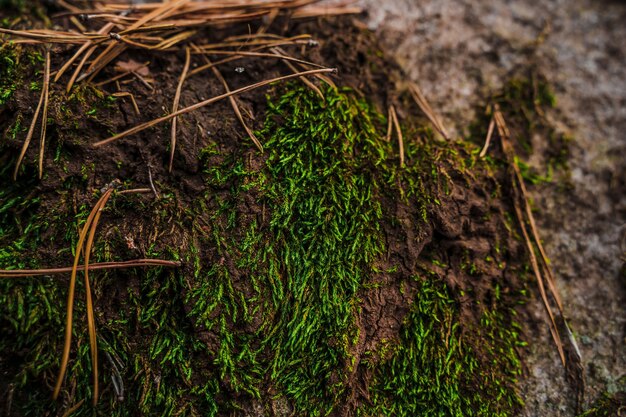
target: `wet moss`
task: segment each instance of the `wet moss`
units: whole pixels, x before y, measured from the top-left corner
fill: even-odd
[[[245,149],[227,154],[211,143],[199,155],[203,165],[201,177],[206,193],[186,204],[164,185],[156,202],[131,196],[116,196],[105,211],[105,219],[120,219],[134,212],[132,225],[110,221],[95,249],[93,262],[122,260],[135,250],[144,256],[184,260],[184,268],[174,271],[155,269],[99,273],[94,280],[94,294],[102,305],[97,314],[102,377],[107,388],[96,411],[110,415],[226,415],[258,406],[268,413],[280,404],[295,415],[336,415],[353,395],[350,377],[358,368],[355,350],[363,331],[357,322],[363,289],[375,287],[382,274],[396,274],[400,265],[378,266],[388,249],[383,232],[384,223],[394,216],[384,202],[396,199],[416,209],[415,229],[426,222],[443,197],[451,193],[453,169],[467,170],[468,153],[451,145],[434,142],[426,129],[420,130],[423,140],[406,141],[406,167],[399,167],[396,143],[384,141],[386,119],[349,89],[324,89],[325,101],[296,83],[270,97],[264,127],[258,133],[268,153],[263,157]],[[514,348],[519,345],[519,329],[511,323],[510,300],[502,301],[498,287],[493,287],[494,301],[471,325],[460,321],[461,293],[451,291],[438,274],[426,272],[401,284],[403,291],[415,291],[398,339],[384,341],[366,363],[375,375],[369,390],[370,404],[364,403],[356,412],[362,415],[509,415],[520,405],[514,386],[521,368]],[[0,280],[0,330],[9,336],[0,345],[0,358],[12,358],[9,386],[14,390],[14,409],[31,416],[52,407],[47,388],[57,372],[65,305],[66,278]],[[20,184],[3,186],[0,213],[0,235],[2,267],[36,267],[42,256],[37,252],[43,242],[53,242],[58,254],[70,260],[79,230],[99,193],[88,189],[85,178],[96,174],[85,164],[58,191],[58,200],[40,206],[34,198],[20,195]],[[77,325],[64,396],[65,408],[91,396],[90,366],[86,329]],[[124,402],[111,380],[124,380]],[[74,415],[92,415],[94,409],[84,404]],[[78,300],[76,317],[84,316],[84,304]],[[136,250],[133,236],[141,236],[141,246]],[[10,356],[16,344],[22,347],[17,356]],[[76,203],[76,186],[83,197]]]
[[[440,279],[430,276],[416,279],[419,284],[414,303],[404,320],[398,343],[390,346],[392,352],[380,366],[373,364],[374,380],[370,387],[371,404],[360,408],[359,415],[410,416],[508,416],[522,403],[515,390],[516,379],[522,371],[515,348],[521,344],[519,337],[519,325],[505,321],[499,309],[487,310],[480,319],[480,326],[470,330],[488,346],[491,363],[488,367],[483,366],[475,350],[477,340],[467,336],[468,328],[464,329],[459,318],[458,303]]]
[[[19,82],[18,71],[20,53],[18,48],[8,43],[4,43],[0,48],[0,75],[0,106],[5,105],[11,98],[17,87]]]

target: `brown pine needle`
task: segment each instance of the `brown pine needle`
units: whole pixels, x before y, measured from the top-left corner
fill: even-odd
[[[310,65],[316,67],[322,68],[326,68],[326,67],[306,61],[296,59],[296,58],[287,57],[277,54],[271,54],[267,53],[263,54],[259,53],[254,53],[254,55],[251,55],[251,53],[240,51],[235,52],[226,54],[227,55],[231,55],[230,57],[207,64],[201,66],[190,71],[189,76],[192,76],[218,65],[234,61],[239,60],[247,56],[254,56],[261,57],[272,58],[290,61],[295,61],[303,65]]]
[[[532,208],[529,203],[528,195],[523,177],[519,169],[518,165],[514,162],[514,158],[509,157],[510,162],[513,166],[514,173],[520,188],[524,205],[524,210],[529,222],[533,238],[540,253],[543,266],[546,271],[548,286],[560,312],[563,314],[562,302],[559,294],[555,286],[553,273],[549,265],[548,258],[541,242],[532,211]],[[496,105],[494,112],[494,118],[497,124],[506,138],[506,150],[510,156],[512,154],[512,150],[508,141],[510,134],[507,127],[501,112]]]
[[[98,366],[98,361],[97,340],[92,297],[89,279],[89,262],[95,234],[102,211],[113,189],[109,189],[102,198],[97,211],[94,217],[90,230],[85,249],[84,258],[84,275],[86,299],[86,304],[88,328],[92,364],[93,382],[93,405],[96,405],[99,397]]]
[[[134,260],[115,262],[90,263],[87,267],[89,271],[102,270],[124,269],[129,268],[149,266],[176,267],[181,266],[180,262],[155,259],[136,259]],[[65,273],[72,272],[73,267],[68,267],[41,269],[29,270],[0,270],[0,278],[17,278],[39,276],[62,274]],[[145,189],[150,193],[151,189]]]
[[[250,138],[260,151],[263,152],[263,146],[253,132],[247,125],[241,113],[238,105],[234,96],[230,96],[229,100],[238,120]],[[222,84],[227,94],[231,91],[226,81],[217,67],[213,66],[211,69],[216,77]],[[205,53],[204,58],[209,66],[211,62]],[[198,48],[193,44],[192,45],[197,52]]]
[[[191,112],[226,98],[265,86],[276,82],[283,81],[295,78],[322,73],[334,73],[338,70],[332,68],[326,69],[319,69],[301,72],[278,77],[258,82],[209,99],[203,101],[182,109],[174,113],[143,123],[109,138],[96,142],[91,146],[98,147],[116,141],[125,137],[142,131],[151,127],[167,121],[177,116]]]
[[[79,78],[79,81],[86,79],[90,81],[110,62],[126,50],[126,45],[123,44],[117,43],[112,43],[94,60],[85,74]],[[165,3],[155,3],[156,8],[154,10],[138,20],[128,28],[127,27],[126,32],[138,29],[150,22],[155,20],[171,11],[179,8],[189,2],[191,0],[178,0]]]
[[[84,399],[81,399],[81,400],[71,407],[67,409],[62,416],[63,417],[69,417],[81,407],[84,402]]]
[[[305,78],[301,78],[300,80],[320,97],[322,101],[325,101],[325,98],[322,92],[314,83],[309,80]],[[289,59],[283,59],[283,61],[294,73],[298,73],[298,69],[291,63]],[[285,56],[283,57],[288,58],[288,56],[280,47],[276,47],[271,49],[275,54]]]
[[[43,85],[42,89],[44,98],[43,106],[43,110],[41,124],[40,146],[39,161],[39,179],[42,179],[43,173],[43,163],[45,148],[45,144],[47,124],[48,105],[49,93],[50,67],[50,48],[46,48],[45,59],[45,65]]]
[[[495,120],[492,116],[488,129],[488,132],[486,138],[485,143],[479,155],[480,158],[484,158],[486,154],[489,147],[492,136],[494,131],[495,124]]]
[[[404,150],[403,137],[399,122],[397,116],[396,111],[393,105],[390,108],[390,112],[391,116],[395,129],[398,139],[399,146],[400,162],[400,166],[403,167],[405,166],[404,157]]]
[[[179,81],[176,91],[175,95],[172,109],[172,113],[174,113],[178,110],[182,88],[188,72],[190,64],[191,56],[190,48],[187,46],[185,53],[185,62]],[[172,172],[173,162],[175,151],[176,145],[177,117],[172,118],[171,133],[171,146],[168,171],[171,173]]]
[[[13,176],[14,182],[17,178],[18,172],[26,152],[33,136],[34,131],[39,115],[41,109],[46,96],[46,92],[45,88],[42,88],[41,96],[31,122],[28,132],[17,161]],[[46,79],[45,74],[49,72],[46,68],[50,65],[47,59],[44,65],[44,84]]]
[[[558,351],[560,359],[563,365],[565,365],[566,361],[562,342],[559,334],[554,315],[550,307],[542,277],[537,260],[535,255],[534,248],[526,228],[527,226],[517,200],[516,198],[514,201],[514,207],[518,221],[520,225],[530,258],[532,267],[537,281],[544,307],[550,319],[549,326],[551,334]]]
[[[90,41],[88,41],[83,44],[75,54],[65,63],[57,73],[54,80],[56,83],[64,73],[80,55],[88,49],[93,43]],[[98,34],[105,34],[109,32],[115,25],[108,23],[98,31]]]
[[[86,62],[96,50],[97,48],[96,46],[92,46],[85,54],[77,66],[68,83],[66,89],[66,94],[70,92],[72,87],[76,81],[80,73]]]
[[[580,384],[578,388],[579,400],[584,388],[584,374],[582,370],[582,356],[565,318],[561,301],[554,283],[554,277],[540,239],[528,197],[523,177],[515,159],[512,147],[509,142],[510,134],[498,105],[494,107],[493,119],[498,130],[504,152],[510,166],[513,188],[515,193],[514,206],[518,220],[521,226],[524,238],[529,254],[533,270],[536,277],[544,306],[550,319],[550,330],[558,350],[560,358],[564,366],[569,369],[569,365],[573,365]],[[566,341],[570,344],[570,351],[575,355],[571,364],[566,361],[563,343],[556,320],[555,315],[563,326],[567,335]],[[551,295],[557,306],[557,315],[553,314],[544,284],[546,280]],[[535,246],[541,254],[542,268],[540,266],[535,253]],[[520,206],[520,200],[524,208],[523,212]]]
[[[280,59],[284,61],[290,61],[312,67],[317,68],[326,68],[325,66],[308,61],[292,57],[285,54],[277,53],[268,53],[248,51],[234,51],[212,50],[204,52],[204,51],[198,49],[196,53],[207,55],[216,55],[239,56],[264,57],[269,58],[275,58]]]
[[[390,142],[393,130],[393,119],[391,113],[391,105],[388,109],[388,116],[387,133],[385,137],[385,141],[388,142]]]
[[[125,97],[129,97],[133,106],[134,110],[137,115],[141,114],[138,106],[133,94],[129,92],[117,92],[112,94],[113,97],[120,98]]]
[[[414,99],[418,106],[426,116],[435,128],[444,138],[448,140],[449,136],[440,119],[434,111],[428,102],[418,86],[414,83],[410,83],[410,88],[409,89]]]
[[[101,206],[102,201],[106,201],[114,189],[109,189],[103,194],[90,213],[85,224],[80,233],[73,265],[71,273],[68,297],[67,313],[65,333],[65,340],[60,369],[57,379],[53,394],[53,399],[57,399],[59,395],[63,382],[67,368],[71,345],[73,321],[73,307],[75,295],[76,277],[78,268],[78,264],[83,246],[87,233],[91,227],[94,218]]]

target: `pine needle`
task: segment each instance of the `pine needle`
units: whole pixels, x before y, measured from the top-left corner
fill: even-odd
[[[123,269],[148,266],[175,267],[180,267],[180,262],[155,259],[135,259],[135,260],[112,262],[90,263],[87,268],[89,271]],[[26,270],[0,270],[0,278],[17,278],[37,276],[44,276],[72,272],[73,267],[68,267]]]
[[[502,143],[502,147],[510,167],[513,187],[515,193],[514,206],[517,216],[529,254],[533,271],[536,277],[543,303],[550,319],[550,330],[558,351],[561,360],[564,366],[573,365],[576,369],[578,382],[582,385],[578,387],[579,397],[584,389],[584,374],[582,370],[582,359],[579,349],[566,321],[561,300],[554,283],[554,277],[538,233],[528,196],[524,180],[518,165],[515,161],[514,152],[510,143],[510,133],[499,107],[495,104],[493,116]],[[574,354],[573,363],[567,363],[563,343],[563,339],[560,334],[556,319],[556,317],[563,326],[567,334],[565,340],[571,347],[570,351]],[[551,295],[557,306],[557,315],[552,310],[543,281],[546,282]],[[535,246],[541,255],[541,267],[535,253]],[[522,204],[525,210],[521,209]]]
[[[92,223],[86,245],[84,256],[84,276],[86,299],[86,303],[88,330],[90,343],[90,349],[92,365],[93,381],[93,405],[96,405],[99,397],[98,366],[98,353],[96,332],[92,297],[89,279],[89,261],[91,254],[95,234],[102,211],[113,189],[109,189],[102,198]]]
[[[22,162],[28,148],[33,136],[35,127],[43,104],[46,99],[46,91],[43,87],[42,90],[41,95],[28,131],[19,156],[16,165],[13,175],[13,180],[16,180]],[[47,59],[45,64],[44,62],[44,84],[46,81],[46,75],[49,71],[47,70],[49,63]]]
[[[241,113],[238,105],[234,96],[230,96],[229,100],[234,111],[239,121],[250,138],[260,151],[263,152],[263,147],[259,140],[250,128],[246,124]],[[222,84],[227,94],[231,92],[231,91],[226,81],[219,70],[216,66],[212,66],[211,68],[214,74]],[[205,53],[204,58],[208,65],[211,65],[211,62]],[[193,48],[197,50],[196,46],[192,44]]]
[[[400,162],[400,166],[403,167],[405,166],[404,158],[404,150],[403,137],[402,133],[395,108],[392,104],[390,107],[390,113],[395,129],[398,139],[399,146]]]
[[[102,202],[108,199],[114,189],[108,189],[98,201],[90,213],[85,224],[80,233],[78,243],[75,250],[76,252],[72,269],[68,295],[68,299],[64,346],[59,374],[56,383],[53,394],[53,399],[57,399],[59,395],[67,369],[71,345],[73,321],[73,311],[78,264],[83,247],[84,242],[88,232],[91,227],[94,218],[102,206]]]
[[[486,138],[485,143],[479,155],[480,158],[484,158],[486,156],[494,130],[495,125],[495,121],[494,117],[492,117],[488,128],[488,132]]]
[[[104,140],[96,142],[91,146],[99,147],[137,133],[154,126],[172,119],[180,115],[185,114],[232,96],[263,87],[270,84],[295,78],[322,73],[336,73],[337,69],[332,68],[321,69],[299,72],[299,73],[282,76],[258,82],[203,101],[182,109],[174,113],[138,125],[132,128]]]
[[[191,48],[187,47],[185,53],[185,62],[179,81],[176,91],[175,95],[172,109],[172,113],[177,113],[180,100],[180,97],[185,79],[186,79],[190,64],[191,54],[190,49]],[[178,118],[174,117],[172,120],[171,131],[171,146],[168,171],[171,173],[172,172],[173,162],[175,152],[176,144],[176,140],[177,122]]]
[[[45,148],[45,144],[47,125],[48,104],[49,98],[49,91],[50,69],[50,48],[46,48],[45,59],[45,65],[43,85],[42,89],[44,98],[43,106],[43,110],[41,124],[40,146],[39,161],[39,179],[42,179],[43,173],[43,163]]]
[[[409,89],[414,99],[418,106],[426,116],[435,128],[444,138],[448,140],[449,136],[447,132],[440,119],[434,111],[426,99],[420,88],[414,83],[409,83]]]
[[[284,56],[283,62],[295,73],[299,72],[297,68],[291,63],[289,57],[285,52],[285,51],[278,47],[275,47],[271,49],[275,54],[279,55]],[[322,101],[325,101],[325,98],[321,90],[312,82],[305,78],[301,78],[300,80],[320,97]]]

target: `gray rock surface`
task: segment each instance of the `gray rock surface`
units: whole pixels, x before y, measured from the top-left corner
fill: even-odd
[[[534,56],[556,91],[559,111],[552,115],[554,123],[574,136],[570,165],[573,190],[564,191],[556,185],[534,187],[532,191],[540,231],[557,276],[557,284],[582,352],[587,380],[586,401],[594,400],[602,391],[616,391],[618,379],[626,374],[626,288],[620,273],[624,251],[619,245],[626,228],[626,3],[621,1],[557,0],[535,1],[475,0],[362,0],[361,4],[368,10],[368,25],[379,33],[382,43],[402,65],[410,78],[417,82],[449,127],[459,130],[473,118],[472,109],[483,92],[499,87],[509,71],[528,61],[528,47],[539,45]],[[526,405],[523,416],[574,416],[574,394],[565,382],[564,373],[545,323],[546,317],[536,294],[530,305],[537,323],[525,336],[530,344],[530,355],[526,360],[527,371],[521,386]],[[546,138],[536,137],[533,141],[535,152],[530,163],[542,170],[541,147]]]

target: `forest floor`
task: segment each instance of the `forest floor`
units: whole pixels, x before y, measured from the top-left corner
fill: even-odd
[[[68,371],[55,404],[49,397],[59,366],[69,276],[1,281],[0,397],[7,415],[50,412],[60,415],[77,405],[77,416],[92,413],[83,402],[93,396],[87,327],[81,317],[94,311],[103,388],[99,411],[110,414],[295,415],[466,415],[477,410],[480,415],[575,415],[576,387],[568,380],[551,336],[519,228],[531,221],[516,219],[515,208],[523,203],[511,171],[522,166],[543,241],[554,269],[567,316],[581,349],[587,383],[585,408],[602,395],[624,390],[626,321],[622,239],[626,213],[625,184],[626,70],[623,66],[626,7],[618,3],[564,2],[497,4],[459,0],[452,3],[364,2],[369,16],[270,21],[274,40],[312,34],[319,47],[303,38],[285,46],[295,57],[340,71],[306,85],[296,81],[253,90],[179,117],[176,152],[170,172],[170,121],[100,147],[93,144],[146,121],[167,117],[179,88],[181,108],[222,94],[226,82],[232,90],[295,70],[280,59],[247,58],[221,66],[222,74],[207,72],[180,81],[187,58],[183,47],[157,53],[140,48],[126,52],[97,77],[98,89],[78,84],[68,95],[64,90],[69,73],[50,86],[47,140],[40,167],[34,138],[15,183],[10,179],[41,93],[45,62],[58,70],[75,50],[58,44],[48,60],[38,46],[4,47],[2,89],[0,160],[0,269],[68,266],[80,231],[98,197],[111,196],[94,243],[92,262],[117,262],[135,258],[162,258],[181,266],[176,269],[119,270],[92,274],[94,308],[79,299]],[[230,55],[250,45],[252,25],[242,24],[204,31],[197,42],[227,42]],[[486,159],[478,156],[489,126],[486,104],[499,103],[513,135],[496,134]],[[415,80],[451,134],[451,142],[415,103],[407,79]],[[40,12],[16,27],[47,24]],[[207,60],[201,53],[190,55],[191,73]],[[504,150],[509,139],[520,163]],[[117,192],[126,188],[143,190],[135,196]],[[55,27],[72,25],[61,15]]]

